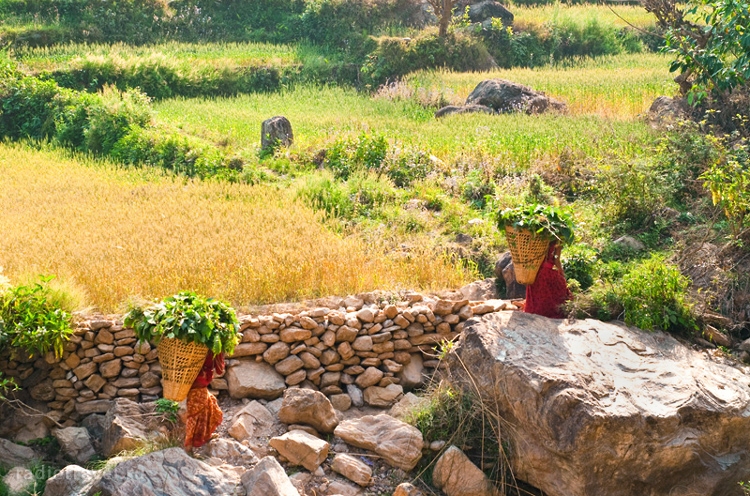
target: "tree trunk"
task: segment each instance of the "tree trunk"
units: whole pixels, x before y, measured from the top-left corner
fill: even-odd
[[[442,8],[441,17],[439,23],[439,37],[442,38],[446,37],[448,31],[448,27],[452,16],[452,0],[442,0]]]

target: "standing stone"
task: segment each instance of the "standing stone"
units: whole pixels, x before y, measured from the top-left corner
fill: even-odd
[[[263,150],[272,149],[280,145],[286,147],[290,147],[293,142],[293,135],[291,123],[285,116],[277,116],[263,121],[261,128],[261,147]]]
[[[97,475],[97,471],[88,470],[76,465],[68,465],[55,475],[46,481],[44,496],[69,496],[73,495],[78,496],[85,487],[90,485]]]
[[[348,384],[346,388],[347,393],[351,399],[352,404],[356,407],[360,407],[364,406],[364,401],[363,394],[362,390],[357,387],[357,386],[353,384]]]
[[[424,381],[424,371],[423,358],[421,353],[415,353],[411,355],[411,360],[403,368],[401,372],[397,374],[401,384],[405,391],[410,391],[423,385]]]
[[[246,496],[299,496],[299,493],[293,485],[279,463],[274,457],[269,456],[262,459],[253,469],[249,470],[242,475],[241,481],[246,491]]]

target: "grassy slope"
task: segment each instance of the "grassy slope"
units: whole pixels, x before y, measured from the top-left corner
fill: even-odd
[[[628,56],[582,61],[567,68],[518,69],[478,73],[422,72],[408,77],[404,83],[382,91],[373,98],[349,89],[340,88],[298,87],[272,94],[220,99],[176,99],[156,104],[159,118],[180,126],[188,132],[204,136],[219,142],[228,137],[229,143],[251,158],[258,145],[260,122],[274,115],[285,115],[291,120],[299,148],[324,147],[326,143],[348,133],[379,133],[400,144],[431,152],[445,161],[458,163],[488,156],[495,160],[522,169],[567,147],[594,157],[620,152],[629,155],[637,154],[642,143],[653,134],[639,118],[657,95],[673,93],[674,85],[670,82],[665,59],[658,55]],[[468,115],[437,120],[432,116],[435,109],[419,104],[441,98],[447,103],[461,103],[478,82],[491,77],[500,77],[531,85],[568,102],[571,114],[564,116],[549,115],[541,116],[509,115],[498,116]]]
[[[322,226],[316,214],[289,199],[281,190],[208,182],[189,182],[156,176],[142,171],[121,171],[97,162],[67,158],[56,152],[35,152],[25,148],[0,145],[0,244],[0,264],[12,278],[29,272],[55,274],[86,290],[93,304],[110,311],[131,296],[158,297],[189,289],[224,298],[237,305],[333,294],[342,294],[387,287],[450,287],[463,283],[465,274],[441,260],[420,253],[411,258],[389,259],[374,246],[336,236]]]

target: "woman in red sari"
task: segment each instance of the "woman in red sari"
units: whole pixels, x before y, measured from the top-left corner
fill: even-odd
[[[223,419],[223,414],[218,405],[216,398],[208,392],[207,387],[213,379],[215,372],[219,375],[224,374],[224,360],[223,353],[215,355],[209,350],[199,375],[195,380],[187,397],[187,405],[185,444],[185,448],[190,450],[194,447],[200,447],[210,440],[214,431],[221,423]]]
[[[540,268],[534,283],[526,287],[526,298],[524,311],[552,318],[565,318],[560,306],[571,298],[560,260],[561,247],[556,240],[550,243],[546,257]]]

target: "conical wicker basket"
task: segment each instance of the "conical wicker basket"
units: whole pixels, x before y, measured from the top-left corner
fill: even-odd
[[[169,338],[162,338],[158,345],[158,355],[162,370],[163,397],[170,400],[179,401],[185,400],[191,387],[198,375],[203,365],[209,350],[207,346],[202,344]]]
[[[517,282],[524,285],[528,285],[533,284],[535,280],[540,267],[545,258],[551,240],[547,237],[536,235],[533,231],[524,229],[518,230],[511,226],[506,226],[505,231],[506,237],[511,253]]]

